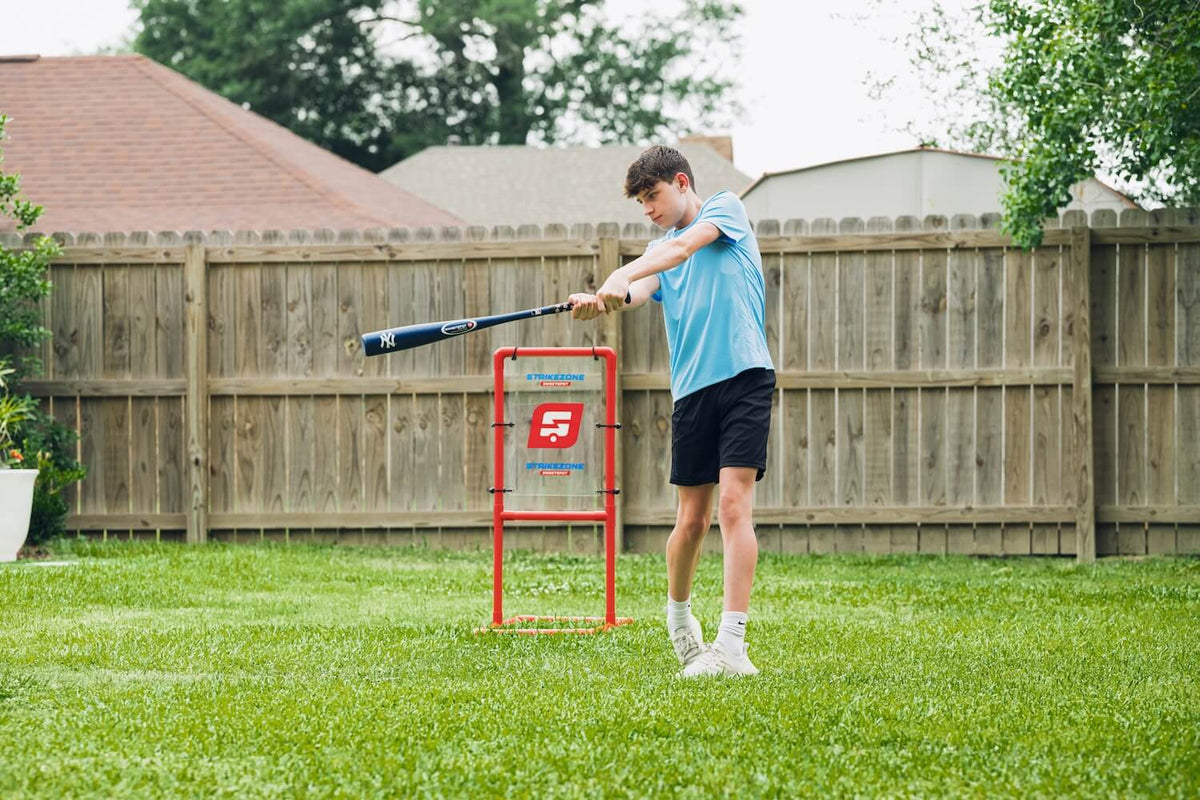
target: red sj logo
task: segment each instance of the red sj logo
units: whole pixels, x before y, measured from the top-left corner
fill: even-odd
[[[550,448],[561,449],[570,447],[576,443],[579,435],[583,415],[584,403],[544,403],[535,409],[532,416],[532,422],[527,448]]]

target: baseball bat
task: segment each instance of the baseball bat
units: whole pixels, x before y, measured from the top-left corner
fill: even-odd
[[[574,306],[570,303],[560,303],[546,306],[503,314],[441,322],[424,323],[387,329],[363,334],[361,340],[365,356],[374,356],[387,354],[422,346],[501,324],[570,311]],[[627,293],[626,302],[630,302],[631,296]]]

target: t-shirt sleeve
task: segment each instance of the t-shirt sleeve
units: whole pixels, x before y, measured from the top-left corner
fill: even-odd
[[[745,208],[741,200],[734,194],[730,192],[722,192],[711,200],[702,210],[697,221],[709,222],[719,229],[722,235],[731,241],[736,243],[746,236],[750,230],[750,226]]]

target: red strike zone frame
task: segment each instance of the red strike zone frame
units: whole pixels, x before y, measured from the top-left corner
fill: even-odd
[[[591,634],[632,622],[632,618],[617,618],[615,604],[616,516],[615,455],[616,433],[616,352],[610,347],[539,348],[533,347],[503,347],[496,350],[493,357],[494,381],[494,489],[504,489],[504,453],[505,421],[504,361],[509,358],[530,357],[592,357],[605,359],[604,507],[602,511],[523,511],[505,509],[503,491],[494,491],[493,498],[494,568],[493,613],[490,625],[476,631],[527,634],[549,634],[562,633]],[[606,608],[604,617],[565,617],[522,615],[505,618],[503,614],[503,544],[504,522],[517,520],[589,522],[605,522],[606,581],[605,586]],[[568,628],[538,628],[535,623],[546,621],[589,623],[593,625]],[[534,623],[536,627],[513,627],[520,623]]]

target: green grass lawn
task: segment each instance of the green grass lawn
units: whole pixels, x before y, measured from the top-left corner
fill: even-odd
[[[763,557],[748,626],[749,653],[763,673],[754,679],[680,682],[663,624],[664,558],[626,555],[619,564],[619,613],[635,616],[637,624],[598,636],[514,637],[470,633],[490,612],[490,554],[300,546],[170,546],[73,543],[59,549],[74,566],[0,566],[0,748],[0,797],[301,797],[961,795],[1197,797],[1200,787],[1200,560],[1110,561],[1082,568],[1069,561],[904,557]],[[510,613],[601,613],[602,562],[594,558],[514,554],[508,560]],[[711,639],[719,616],[721,561],[703,560],[693,603]]]

